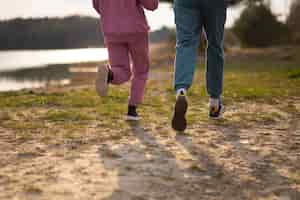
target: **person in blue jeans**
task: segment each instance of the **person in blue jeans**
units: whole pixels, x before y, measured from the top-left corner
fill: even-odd
[[[187,93],[188,89],[191,87],[194,75],[196,64],[200,40],[200,36],[203,30],[205,31],[207,42],[207,54],[206,77],[206,83],[208,95],[210,96],[209,103],[210,112],[209,113],[210,118],[216,119],[221,117],[224,107],[221,100],[223,85],[224,53],[223,47],[224,39],[224,30],[226,19],[226,11],[227,9],[226,0],[175,0],[174,5],[176,29],[177,35],[176,49],[175,76],[174,85],[176,92],[176,102],[172,122],[172,127],[178,131],[185,131],[187,124],[185,116],[188,108]]]

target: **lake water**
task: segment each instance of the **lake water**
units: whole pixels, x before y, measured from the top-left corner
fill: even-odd
[[[5,51],[0,51],[0,91],[9,91],[30,88],[38,88],[50,85],[64,85],[70,83],[71,72],[68,66],[62,64],[69,64],[87,62],[95,62],[107,60],[108,56],[107,50],[104,48],[89,48],[85,49],[53,50],[27,50]],[[59,66],[52,66],[57,65]]]
[[[27,68],[42,67],[49,65],[60,64],[69,64],[74,63],[87,62],[102,61],[108,58],[107,50],[104,48],[89,48],[85,49],[79,49],[57,50],[24,50],[0,51],[0,71],[8,71]]]

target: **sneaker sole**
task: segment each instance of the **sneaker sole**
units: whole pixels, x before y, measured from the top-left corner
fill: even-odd
[[[109,71],[108,71],[107,67],[103,66],[102,67],[98,67],[98,69],[96,81],[96,90],[99,96],[103,97],[107,96],[108,90],[108,75]]]
[[[172,128],[177,131],[183,131],[185,130],[187,126],[187,122],[185,116],[187,111],[188,105],[188,103],[185,96],[179,96],[176,101],[174,113],[172,121]]]
[[[140,121],[141,118],[140,117],[136,117],[130,116],[127,115],[125,118],[126,121]]]
[[[218,120],[223,118],[223,115],[225,111],[225,107],[223,105],[220,112],[220,115],[218,117],[214,117],[210,116],[208,117],[212,120]]]

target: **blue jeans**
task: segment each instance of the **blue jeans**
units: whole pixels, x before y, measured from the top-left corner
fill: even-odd
[[[223,83],[224,59],[224,52],[223,48],[224,38],[224,29],[226,18],[226,5],[225,0],[175,0],[175,6],[174,6],[177,35],[175,70],[175,90],[183,88],[188,89],[192,85],[196,64],[200,39],[200,35],[203,29],[205,31],[208,44],[207,49],[206,82],[207,91],[211,98],[218,98],[222,95]]]

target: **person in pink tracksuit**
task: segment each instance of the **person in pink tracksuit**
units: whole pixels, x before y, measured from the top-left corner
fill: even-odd
[[[130,120],[138,120],[140,119],[136,111],[137,107],[143,100],[146,83],[149,71],[149,42],[148,33],[150,29],[144,12],[144,8],[153,11],[158,8],[159,0],[93,0],[93,6],[100,16],[101,18],[101,27],[104,37],[105,43],[108,49],[110,66],[98,67],[96,86],[97,91],[100,96],[107,96],[108,84],[114,84],[118,85],[126,82],[132,79],[131,92],[129,100],[127,119]],[[132,68],[130,64],[132,60]]]

